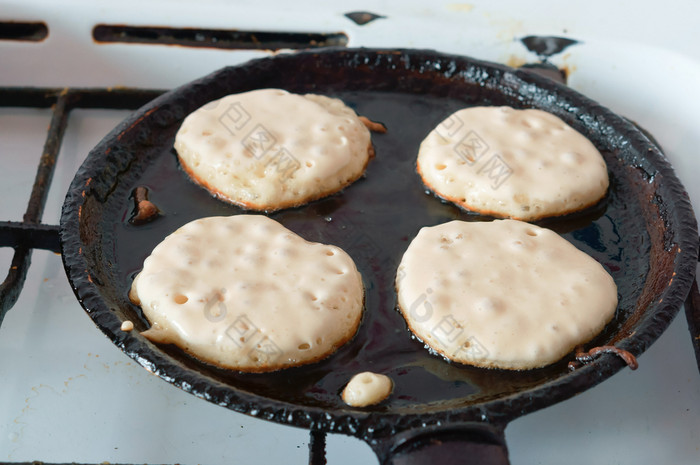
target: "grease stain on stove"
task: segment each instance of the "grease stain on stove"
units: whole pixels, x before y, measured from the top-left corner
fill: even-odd
[[[63,381],[57,381],[53,383],[43,383],[31,387],[21,409],[11,423],[12,428],[8,434],[8,438],[12,443],[18,445],[13,450],[7,451],[3,451],[8,454],[0,460],[6,459],[11,460],[14,454],[24,447],[26,447],[26,439],[22,439],[28,426],[36,424],[32,418],[47,405],[53,405],[56,403],[63,404],[63,399],[72,395],[76,395],[75,389],[79,390],[85,387],[78,386],[82,383],[89,382],[89,373],[81,373],[74,376],[70,376]],[[112,365],[132,365],[131,362],[116,361]],[[87,366],[89,362],[82,366],[88,372],[94,371]],[[98,354],[87,353],[89,357],[99,358]],[[107,364],[100,364],[106,367]],[[72,388],[73,392],[69,392]]]
[[[65,389],[62,390],[62,393],[65,393],[69,387],[69,384],[76,379],[83,378],[87,378],[85,374],[81,374],[74,377],[70,377],[63,383],[65,388]]]
[[[528,63],[526,59],[517,55],[511,54],[505,62],[506,65],[514,68],[518,68]]]
[[[497,39],[504,41],[510,41],[514,40],[525,32],[525,27],[523,21],[510,18],[497,17],[496,19],[490,19],[489,22],[493,29],[497,31],[496,35]],[[483,15],[487,18],[491,18],[490,14],[486,13]]]
[[[472,11],[473,10],[475,6],[473,4],[467,3],[451,3],[447,5],[447,9],[450,11],[457,12],[463,12],[467,13]]]
[[[55,394],[60,394],[51,386],[43,383],[41,384],[30,388],[32,394],[25,398],[23,407],[18,416],[13,419],[12,423],[19,426],[19,430],[11,432],[11,440],[16,443],[18,442],[28,424],[30,424],[22,420],[26,415],[33,410],[32,406],[32,402],[40,396],[40,389],[44,389]],[[9,459],[16,450],[15,448],[8,456]]]

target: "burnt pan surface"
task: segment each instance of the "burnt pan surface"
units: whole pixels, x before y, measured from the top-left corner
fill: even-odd
[[[677,312],[692,282],[697,258],[697,229],[687,196],[658,148],[626,121],[567,88],[524,71],[429,51],[386,51],[345,49],[277,56],[225,69],[163,95],[127,119],[93,150],[77,174],[66,199],[61,224],[64,263],[75,293],[93,320],[115,344],[149,370],[188,392],[241,412],[284,423],[371,438],[386,436],[407,428],[447,421],[486,421],[501,424],[520,415],[570,397],[616,373],[625,364],[611,354],[573,372],[567,371],[567,358],[546,368],[523,372],[478,369],[446,362],[428,353],[418,341],[412,339],[396,307],[393,284],[397,263],[419,228],[455,219],[480,222],[491,218],[467,213],[426,193],[414,167],[419,144],[432,128],[456,109],[476,105],[510,105],[517,108],[540,108],[555,114],[589,138],[606,157],[612,186],[606,200],[584,212],[538,223],[555,230],[603,264],[617,282],[621,300],[614,319],[591,344],[614,344],[638,356],[657,338]],[[377,156],[369,164],[365,177],[335,196],[269,215],[306,239],[340,245],[354,258],[366,284],[366,312],[357,336],[328,359],[310,366],[266,374],[245,374],[218,369],[191,358],[175,347],[154,345],[139,334],[149,325],[126,295],[133,278],[154,246],[179,226],[202,216],[243,214],[242,209],[220,202],[191,182],[180,168],[171,145],[184,116],[210,101],[231,93],[265,87],[283,88],[295,92],[313,92],[341,98],[360,114],[387,125],[387,134],[372,134]],[[395,392],[385,403],[364,409],[353,409],[342,403],[338,393],[353,374],[366,370],[388,374],[395,382]],[[133,211],[132,190],[144,185],[163,216],[140,227],[128,223]],[[120,332],[122,320],[134,321],[135,331]]]

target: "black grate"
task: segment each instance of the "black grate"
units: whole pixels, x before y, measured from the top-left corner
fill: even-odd
[[[74,109],[106,109],[125,110],[136,109],[163,93],[162,90],[115,88],[93,89],[0,87],[0,107],[52,108],[52,117],[36,176],[25,213],[21,222],[11,221],[0,221],[0,247],[12,247],[15,252],[6,277],[0,286],[0,326],[6,314],[16,302],[23,287],[31,260],[32,250],[36,248],[60,253],[58,226],[41,224],[41,220],[64,134],[67,127],[70,111]],[[326,463],[325,453],[326,433],[310,430],[309,449],[309,465],[322,465]],[[37,462],[0,462],[2,464],[41,463]]]
[[[27,22],[5,21],[0,21],[0,40],[15,41],[21,41],[38,42],[42,41],[48,37],[49,31],[47,25],[43,22]]]
[[[161,94],[164,91],[132,89],[82,89],[60,88],[56,89],[34,88],[0,88],[0,107],[52,108],[52,117],[47,136],[26,210],[22,222],[0,221],[0,247],[13,247],[14,253],[6,278],[0,286],[0,325],[5,315],[17,300],[22,289],[31,260],[32,249],[37,248],[60,252],[57,226],[44,225],[40,224],[62,140],[68,121],[70,111],[76,108],[135,109]]]
[[[158,45],[175,45],[189,47],[208,47],[221,49],[254,50],[302,49],[335,46],[347,46],[348,37],[344,32],[327,33],[278,32],[213,29],[180,28],[145,26],[113,25],[101,24],[94,27],[93,32],[93,39],[98,43],[124,43]]]

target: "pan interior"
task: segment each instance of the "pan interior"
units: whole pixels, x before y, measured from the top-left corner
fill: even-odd
[[[429,131],[456,109],[476,105],[538,106],[546,110],[548,104],[525,99],[505,88],[484,86],[482,81],[491,77],[447,79],[443,72],[410,71],[398,80],[392,68],[384,80],[381,68],[369,74],[366,63],[342,65],[335,71],[309,68],[291,77],[280,72],[273,77],[264,65],[258,73],[228,70],[164,96],[113,132],[91,154],[93,166],[84,166],[81,183],[88,183],[80,218],[80,239],[91,282],[106,306],[84,302],[96,323],[128,353],[156,372],[151,355],[171,366],[167,379],[193,391],[193,381],[205,383],[210,400],[241,410],[223,395],[217,399],[216,389],[301,408],[351,412],[338,395],[351,376],[365,370],[388,374],[396,385],[389,400],[363,411],[420,414],[473,407],[574,376],[567,368],[569,357],[546,368],[521,372],[480,369],[447,362],[423,349],[423,344],[412,338],[396,307],[394,284],[396,269],[403,252],[420,228],[452,220],[487,221],[491,218],[469,213],[429,195],[414,169],[419,144]],[[240,208],[221,202],[190,181],[180,167],[171,144],[184,116],[207,102],[227,94],[257,87],[278,87],[297,92],[314,92],[340,98],[360,114],[387,125],[387,134],[372,134],[377,157],[371,160],[365,177],[335,196],[269,215],[307,240],[334,244],[346,250],[355,261],[366,286],[366,311],[357,335],[328,359],[311,365],[267,374],[247,374],[219,369],[196,360],[174,347],[151,344],[138,334],[149,326],[139,310],[126,297],[132,280],[153,248],[168,234],[195,218],[246,213]],[[640,153],[615,142],[621,135],[576,117],[553,105],[552,109],[595,143],[607,161],[612,182],[607,198],[584,212],[541,222],[599,261],[612,275],[619,289],[619,305],[614,319],[591,344],[614,343],[630,335],[646,316],[651,244],[661,239],[649,235],[649,189],[655,173],[633,166]],[[148,187],[151,201],[163,212],[155,221],[138,226],[128,222],[133,212],[132,191],[139,186]],[[129,334],[118,331],[121,320],[133,320],[136,329]],[[99,164],[101,158],[109,158],[108,169]]]

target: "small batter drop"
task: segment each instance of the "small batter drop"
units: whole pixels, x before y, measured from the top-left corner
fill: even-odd
[[[393,388],[393,381],[386,375],[369,372],[363,372],[353,376],[342,392],[342,398],[345,403],[354,407],[363,407],[380,403],[389,396]]]

